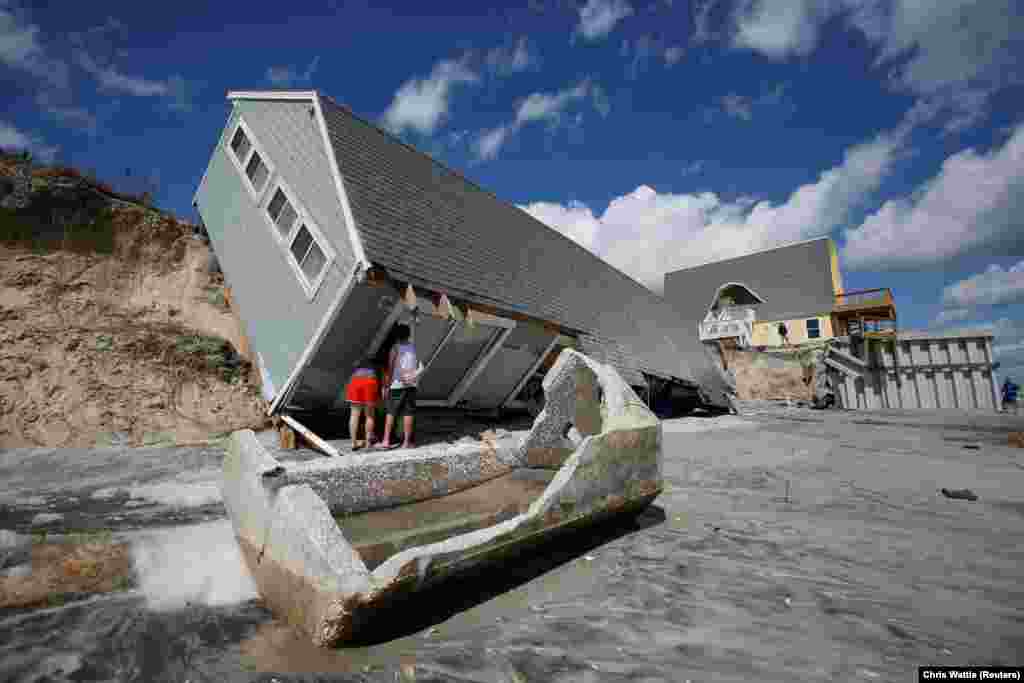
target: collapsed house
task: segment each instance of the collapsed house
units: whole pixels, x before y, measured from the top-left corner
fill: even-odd
[[[700,341],[695,329],[658,296],[568,238],[316,91],[228,92],[233,107],[193,200],[205,227],[262,372],[271,412],[332,409],[359,355],[385,351],[394,323],[416,317],[415,342],[425,369],[419,384],[420,405],[473,409],[513,408],[563,348],[574,348],[614,369],[646,399],[672,390],[690,392],[693,403],[729,407],[728,380]]]

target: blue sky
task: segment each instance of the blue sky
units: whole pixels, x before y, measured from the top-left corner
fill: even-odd
[[[837,240],[847,289],[892,286],[903,327],[936,330],[984,326],[995,331],[1003,369],[1024,381],[1024,10],[1018,0],[601,0],[525,1],[494,9],[487,3],[291,2],[287,4],[166,3],[38,4],[0,0],[0,146],[30,147],[37,156],[89,169],[116,184],[126,173],[157,182],[159,205],[191,218],[190,200],[227,115],[227,89],[316,88],[389,129],[564,233],[658,291],[664,271],[828,233]]]

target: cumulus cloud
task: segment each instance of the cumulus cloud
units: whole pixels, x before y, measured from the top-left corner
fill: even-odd
[[[838,16],[849,27],[859,31],[879,48],[879,61],[897,66],[896,83],[914,92],[933,93],[951,87],[957,88],[979,80],[997,83],[1020,78],[1018,63],[1024,32],[1024,15],[1019,12],[1016,0],[936,0],[923,2],[918,0],[745,0],[736,7],[731,19],[734,46],[753,50],[771,58],[782,58],[808,55],[818,46],[823,25]]]
[[[1005,269],[994,263],[984,271],[948,286],[943,290],[943,303],[948,306],[956,306],[967,307],[983,305],[997,305],[1024,302],[1024,260]]]
[[[477,160],[488,160],[496,158],[502,146],[524,126],[533,122],[547,121],[553,127],[560,122],[565,111],[573,102],[592,96],[597,109],[606,115],[607,110],[602,110],[602,106],[607,106],[607,101],[603,99],[603,93],[598,86],[588,81],[583,81],[575,85],[553,93],[536,92],[529,95],[518,103],[514,120],[507,124],[484,131],[477,137],[474,147]]]
[[[596,40],[606,37],[620,21],[633,14],[634,10],[627,0],[589,0],[579,11],[580,16],[576,31],[580,35],[587,40]]]
[[[57,146],[48,145],[39,137],[22,131],[7,122],[0,121],[0,149],[10,150],[29,151],[37,160],[51,164],[59,150]]]
[[[312,82],[312,79],[318,67],[320,58],[316,55],[305,69],[301,71],[297,68],[292,66],[272,66],[267,68],[266,75],[266,79],[276,86],[283,88],[290,88],[296,85],[307,85]]]
[[[819,27],[825,15],[823,4],[810,0],[747,0],[738,5],[735,16],[735,29],[734,44],[738,47],[748,48],[774,58],[780,58],[792,55],[803,56],[809,54],[817,45]]]
[[[521,206],[536,218],[572,237],[614,266],[656,291],[662,291],[664,273],[801,239],[828,234],[874,191],[889,171],[902,139],[898,134],[886,134],[848,150],[843,163],[822,173],[816,181],[798,188],[781,204],[742,198],[729,201],[712,192],[685,194],[660,193],[646,185],[612,200],[603,214],[595,215],[588,206],[577,203],[564,205],[541,202]]]
[[[514,45],[496,47],[487,52],[485,60],[489,67],[501,74],[507,74],[525,71],[539,64],[539,58],[533,53],[526,36],[519,38]]]
[[[384,125],[394,132],[400,133],[409,130],[431,135],[447,117],[452,89],[460,84],[475,83],[479,81],[479,75],[469,67],[467,58],[457,60],[443,60],[436,63],[429,75],[423,78],[412,78],[403,83],[398,89],[391,103],[383,115]]]
[[[985,153],[967,149],[947,158],[938,174],[910,197],[887,201],[858,227],[846,230],[844,254],[848,267],[874,270],[934,264],[965,253],[996,253],[1000,252],[1021,253],[1024,241],[1020,227],[1020,217],[1024,208],[1024,125],[1020,125],[1002,146]]]
[[[572,201],[565,205],[547,202],[537,202],[520,207],[542,222],[558,230],[584,247],[595,252],[596,241],[600,227],[600,222],[589,207],[580,202]]]

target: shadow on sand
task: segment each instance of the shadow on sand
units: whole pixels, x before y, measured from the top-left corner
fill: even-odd
[[[584,528],[560,533],[505,557],[499,562],[477,567],[444,581],[436,586],[394,600],[375,612],[373,621],[362,628],[357,639],[341,645],[338,649],[376,645],[413,634],[446,621],[457,613],[470,609],[524,584],[603,545],[625,536],[659,525],[667,519],[664,509],[654,504],[635,515],[599,521]]]

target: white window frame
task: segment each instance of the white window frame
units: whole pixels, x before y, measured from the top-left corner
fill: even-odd
[[[270,186],[274,184],[275,178],[275,168],[265,151],[253,135],[251,129],[239,114],[238,120],[231,130],[230,135],[226,138],[224,146],[225,152],[241,175],[243,183],[255,201],[259,204]],[[267,178],[262,189],[257,191],[246,172],[246,168],[253,154],[258,152],[261,160],[268,170]],[[239,128],[243,130],[250,143],[250,148],[244,160],[239,160],[231,146],[233,140]]]
[[[329,243],[302,204],[296,200],[296,195],[282,178],[276,177],[269,183],[263,199],[259,204],[258,208],[275,240],[284,251],[284,256],[310,301],[315,297],[335,259],[335,254]],[[314,241],[326,257],[324,264],[315,280],[309,280],[292,252],[291,247],[299,233],[299,228],[304,224]],[[267,210],[270,202],[276,193],[277,189],[281,190],[296,213],[296,218],[287,235],[283,236]]]
[[[805,319],[805,327],[808,339],[818,339],[822,337],[822,327],[821,320],[817,318],[812,318],[810,319]],[[811,323],[814,323],[817,331],[816,335],[812,336],[811,331]]]

